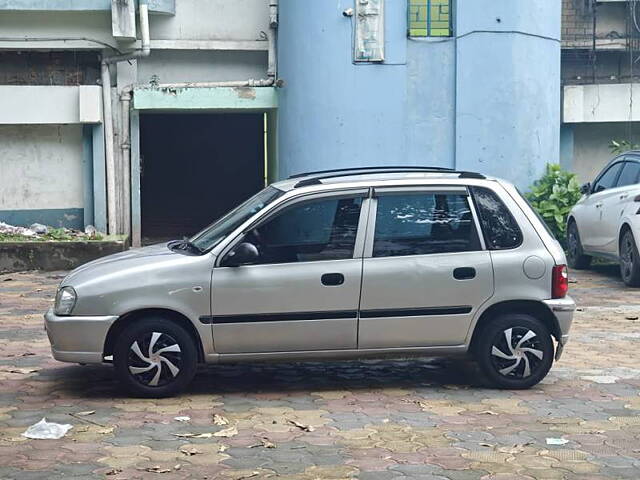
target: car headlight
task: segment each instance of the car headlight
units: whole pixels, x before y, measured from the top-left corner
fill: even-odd
[[[54,309],[54,313],[57,315],[69,315],[73,309],[77,300],[77,296],[75,291],[72,287],[66,286],[59,289],[56,295]]]

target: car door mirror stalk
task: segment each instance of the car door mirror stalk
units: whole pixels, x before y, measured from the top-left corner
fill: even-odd
[[[253,244],[249,242],[242,242],[235,247],[226,257],[223,266],[234,267],[255,263],[259,258],[259,252],[257,247]]]

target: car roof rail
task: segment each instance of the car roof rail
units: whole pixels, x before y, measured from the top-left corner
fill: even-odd
[[[307,174],[304,176],[313,175],[309,178],[302,179],[294,185],[294,189],[306,186],[318,185],[322,184],[322,180],[341,177],[354,176],[366,174],[405,173],[410,172],[431,173],[445,173],[458,174],[459,178],[474,179],[485,179],[485,176],[477,172],[459,171],[453,169],[441,167],[371,167],[367,168],[360,168],[332,170]],[[293,176],[289,179],[299,178],[299,176]]]
[[[346,172],[360,172],[357,174],[362,174],[362,172],[369,172],[373,173],[387,170],[402,171],[414,171],[418,172],[425,171],[455,171],[451,168],[434,166],[372,166],[368,167],[355,167],[323,170],[307,172],[297,174],[289,176],[288,179],[292,179],[310,176]]]

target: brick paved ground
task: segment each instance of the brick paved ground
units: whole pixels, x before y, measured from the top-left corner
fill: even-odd
[[[597,272],[576,274],[572,292],[580,304],[570,343],[562,359],[542,384],[528,391],[501,391],[476,386],[473,369],[461,362],[392,361],[203,367],[190,391],[177,398],[161,400],[129,399],[121,394],[109,367],[84,367],[59,363],[51,359],[40,315],[50,304],[61,274],[33,273],[0,275],[0,479],[112,478],[333,479],[569,479],[640,478],[640,313],[639,290],[625,289],[614,268],[600,266]],[[62,440],[28,440],[19,434],[42,418],[75,425]],[[562,446],[547,445],[546,438],[562,438],[569,442]],[[191,417],[186,423],[174,420],[181,415]],[[179,437],[175,434],[204,434],[199,437]]]

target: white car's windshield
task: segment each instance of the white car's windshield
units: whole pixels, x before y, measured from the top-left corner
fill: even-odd
[[[190,239],[190,242],[201,251],[207,251],[214,247],[240,225],[284,194],[284,192],[274,187],[270,186],[259,192],[200,232]]]

